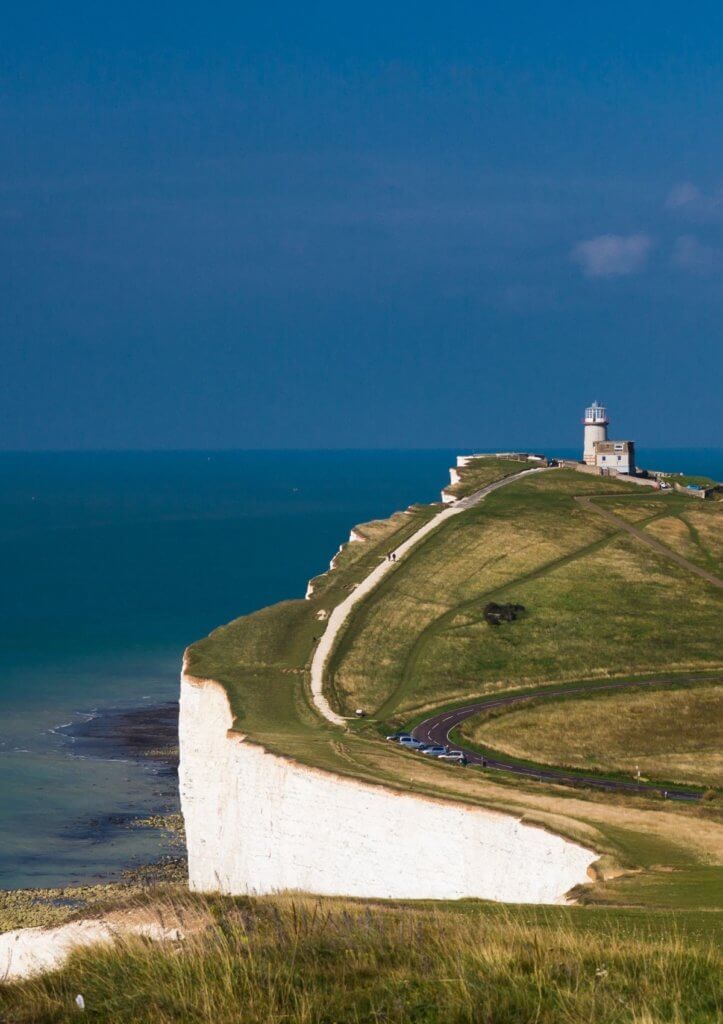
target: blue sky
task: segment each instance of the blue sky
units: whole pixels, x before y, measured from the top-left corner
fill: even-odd
[[[614,431],[647,445],[719,445],[723,359],[723,131],[723,13],[714,5],[618,4],[372,4],[94,5],[21,4],[5,16],[0,92],[3,158],[0,170],[0,337],[3,351],[2,448],[419,447],[574,444],[582,408],[595,397],[608,403]]]

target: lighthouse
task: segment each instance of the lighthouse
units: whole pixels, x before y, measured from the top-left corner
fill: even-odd
[[[596,451],[595,446],[596,442],[607,442],[607,434],[608,420],[605,407],[594,401],[591,406],[585,409],[584,422],[584,444],[583,461],[589,465],[596,465]]]

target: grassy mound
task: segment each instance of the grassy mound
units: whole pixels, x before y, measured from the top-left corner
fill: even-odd
[[[298,896],[257,900],[203,900],[179,897],[156,908],[161,921],[179,921],[188,934],[184,941],[159,947],[137,940],[75,954],[65,967],[50,977],[0,989],[0,1019],[22,1024],[59,1024],[80,1019],[74,1000],[80,992],[85,1001],[84,1020],[122,1024],[169,1024],[180,1020],[202,1024],[248,1024],[381,1021],[390,1022],[528,1022],[594,1021],[598,1024],[718,1021],[722,997],[714,920],[705,914],[587,911],[571,909],[499,908],[482,904],[436,905],[363,904]]]

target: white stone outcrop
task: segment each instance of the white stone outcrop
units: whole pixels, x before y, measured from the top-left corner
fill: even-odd
[[[196,891],[236,894],[265,894],[288,890],[359,897],[451,899],[469,897],[524,903],[562,903],[569,888],[588,880],[587,869],[598,856],[592,851],[510,816],[462,804],[430,799],[320,771],[270,753],[231,730],[232,715],[225,690],[213,681],[196,680],[184,672],[181,682],[180,715],[180,793],[187,838],[190,887]]]
[[[50,928],[26,928],[13,930],[0,935],[0,983],[16,981],[59,968],[76,949],[99,944],[107,944],[126,937],[139,936],[156,941],[178,941],[184,938],[184,934],[179,928],[165,926],[159,921],[127,921],[121,913],[104,918],[82,920]]]

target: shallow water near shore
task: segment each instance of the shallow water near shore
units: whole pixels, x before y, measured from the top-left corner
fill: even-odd
[[[413,502],[437,500],[457,450],[426,452],[340,452],[0,454],[0,547],[5,585],[0,596],[0,642],[3,654],[0,695],[0,888],[61,885],[114,877],[125,868],[156,859],[165,851],[158,830],[130,828],[131,822],[178,806],[172,760],[144,756],[154,737],[164,749],[172,733],[181,657],[186,645],[231,618],[281,599],[303,596],[308,579],[323,570],[354,524],[388,514]],[[639,453],[642,464],[723,478],[723,450]]]

